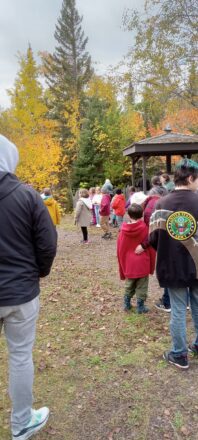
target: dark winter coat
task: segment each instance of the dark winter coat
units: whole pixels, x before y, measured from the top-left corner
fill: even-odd
[[[184,287],[198,286],[198,234],[197,230],[198,212],[198,195],[190,190],[185,190],[179,189],[160,199],[156,205],[155,210],[150,219],[150,243],[157,252],[157,267],[156,265],[157,276],[161,287],[177,288]]]
[[[28,302],[35,298],[39,293],[39,278],[48,275],[54,258],[56,253],[56,246],[57,238],[56,231],[49,214],[40,196],[35,190],[28,186],[21,183],[16,176],[10,173],[1,171],[0,174],[0,307],[18,305]]]

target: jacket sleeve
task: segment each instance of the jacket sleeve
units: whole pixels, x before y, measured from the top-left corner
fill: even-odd
[[[39,273],[40,277],[45,277],[50,273],[51,267],[56,254],[57,242],[57,233],[47,209],[44,204],[39,194],[36,194],[35,203],[33,213],[33,241],[35,249],[36,260],[39,268]]]
[[[78,222],[79,216],[80,218],[80,214],[83,204],[83,202],[79,201],[78,201],[76,206],[75,213],[75,222]]]
[[[119,269],[120,278],[121,280],[125,280],[125,276],[122,269],[120,258],[120,239],[121,235],[119,234],[117,242],[117,254]]]
[[[151,234],[150,232],[149,239],[149,243],[157,252],[158,242],[158,238],[159,232],[160,231],[157,230],[153,231]]]
[[[116,198],[118,197],[115,197],[111,204],[112,208],[112,209],[116,209],[118,207],[119,203],[118,199]]]
[[[154,231],[150,232],[149,233],[149,243],[157,252],[158,243],[159,233],[159,229],[155,229]],[[153,212],[154,215],[155,211],[156,210],[161,208],[160,201],[158,201],[155,207],[155,209]]]
[[[101,202],[100,209],[100,211],[99,211],[101,215],[104,215],[107,205],[107,202],[105,198],[103,198]]]

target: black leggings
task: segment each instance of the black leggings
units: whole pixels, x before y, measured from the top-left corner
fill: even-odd
[[[82,232],[83,236],[83,240],[86,241],[88,240],[88,232],[87,227],[81,227]]]

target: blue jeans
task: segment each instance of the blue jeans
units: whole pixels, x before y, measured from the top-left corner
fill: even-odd
[[[100,224],[100,214],[99,216],[100,205],[95,204],[94,207],[95,214],[96,220],[96,224]]]
[[[170,330],[173,344],[171,352],[172,353],[177,356],[183,355],[187,354],[188,350],[186,338],[186,310],[188,302],[188,294],[190,300],[191,312],[194,324],[196,335],[194,342],[194,344],[198,345],[198,287],[192,287],[188,288],[168,288],[170,298],[171,308],[171,313]]]
[[[117,224],[120,230],[120,228],[123,222],[123,216],[120,216],[116,215],[116,218]]]
[[[169,291],[167,287],[165,287],[164,290],[164,292],[162,296],[162,304],[167,308],[171,308],[169,293]],[[189,290],[187,287],[187,306],[189,306]]]

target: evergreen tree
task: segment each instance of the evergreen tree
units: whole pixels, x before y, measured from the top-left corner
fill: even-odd
[[[83,18],[78,13],[75,0],[63,0],[61,12],[55,31],[55,37],[57,44],[53,55],[44,55],[44,70],[51,93],[51,112],[54,118],[59,120],[62,131],[62,135],[63,143],[69,132],[66,128],[67,124],[67,118],[65,115],[65,111],[68,101],[75,99],[81,100],[83,92],[92,74],[91,63],[91,58],[86,49],[88,38],[85,38],[84,32],[82,29],[82,22]]]
[[[135,96],[133,84],[131,78],[128,83],[128,85],[125,101],[125,107],[128,108],[133,107],[135,103]]]
[[[88,101],[88,106],[85,119],[82,127],[80,139],[79,155],[75,164],[73,178],[73,185],[77,188],[80,184],[86,184],[88,187],[97,185],[104,180],[104,168],[106,136],[103,127],[106,108],[106,103],[96,97],[91,97]]]

